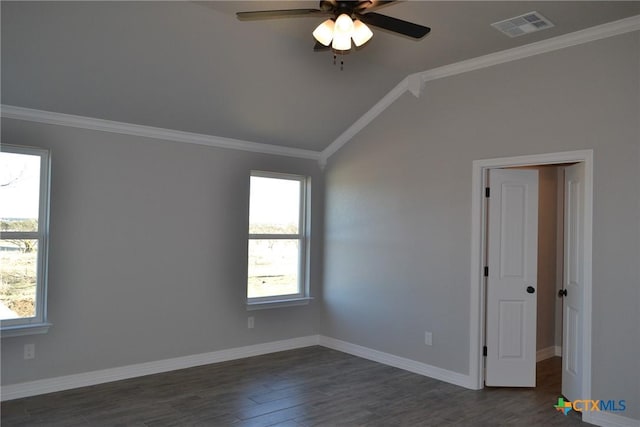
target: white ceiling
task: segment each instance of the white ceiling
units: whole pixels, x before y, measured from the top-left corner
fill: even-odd
[[[239,22],[235,17],[236,11],[317,7],[317,2],[299,1],[217,2],[2,2],[2,103],[17,106],[251,141],[321,151],[408,74],[523,45],[640,13],[640,1],[544,1],[400,2],[380,8],[378,12],[432,27],[431,33],[419,42],[374,28],[374,37],[364,48],[345,57],[344,71],[333,65],[330,52],[313,52],[311,32],[323,18],[311,17]],[[552,29],[512,39],[490,27],[491,23],[536,10],[556,24]]]

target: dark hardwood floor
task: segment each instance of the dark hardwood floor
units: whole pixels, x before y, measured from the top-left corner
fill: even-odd
[[[473,391],[322,347],[310,347],[301,349],[199,367],[5,402],[1,406],[1,426],[229,426],[304,426],[321,425],[370,426],[570,426],[582,424],[579,415],[571,411],[567,417],[553,409],[560,390],[560,358],[549,359],[538,364],[538,387],[531,389],[488,388],[480,391]]]

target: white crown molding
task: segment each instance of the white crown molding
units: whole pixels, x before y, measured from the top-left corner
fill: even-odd
[[[80,116],[33,109],[3,104],[0,108],[0,115],[6,118],[78,128],[136,136],[168,141],[203,145],[212,147],[299,158],[315,160],[320,160],[320,153],[315,151],[246,141],[208,135],[127,123]]]
[[[334,141],[320,153],[320,164],[325,165],[328,158],[340,149],[365,127],[375,119],[380,114],[388,108],[397,99],[407,91],[409,87],[407,78],[405,78],[380,100],[368,111],[348,128]]]
[[[70,375],[2,386],[1,400],[6,401],[26,397],[71,389],[165,372],[250,357],[282,351],[318,345],[319,339],[317,335],[308,336],[254,345],[168,359]]]
[[[475,388],[469,376],[402,357],[343,341],[321,335],[319,338],[319,345],[370,360],[425,376],[459,386],[472,389]]]
[[[419,73],[425,82],[464,73],[501,64],[562,49],[634,31],[640,30],[640,15],[631,17],[559,36],[510,49],[485,55]]]
[[[416,98],[420,97],[425,86],[425,81],[422,79],[420,74],[412,74],[406,77],[407,85],[407,90],[413,94]]]
[[[522,46],[478,57],[409,75],[345,131],[321,153],[320,163],[325,164],[329,158],[345,145],[358,133],[363,129],[400,97],[405,91],[410,91],[417,97],[423,92],[424,86],[416,84],[415,77],[419,76],[423,83],[480,69],[529,57],[562,49],[568,47],[640,30],[640,14],[630,17],[570,33]]]

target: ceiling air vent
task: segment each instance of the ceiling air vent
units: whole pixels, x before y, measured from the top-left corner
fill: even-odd
[[[491,24],[491,26],[495,28],[510,37],[516,37],[552,27],[555,25],[546,18],[537,12],[534,11],[512,18]]]

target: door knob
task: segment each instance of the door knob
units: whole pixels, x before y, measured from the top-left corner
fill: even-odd
[[[562,298],[563,297],[567,296],[567,291],[566,289],[562,289],[558,291],[558,297]]]
[[[528,286],[526,289],[527,293],[531,294],[535,293],[535,288],[532,286]]]

